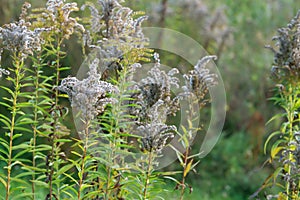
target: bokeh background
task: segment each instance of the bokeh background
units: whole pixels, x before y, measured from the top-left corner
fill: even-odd
[[[263,145],[267,135],[280,126],[278,121],[265,125],[274,113],[282,112],[267,98],[271,98],[273,85],[269,73],[273,60],[273,53],[264,46],[272,43],[272,37],[276,35],[277,29],[286,25],[300,8],[300,0],[170,0],[127,0],[124,4],[135,10],[143,11],[150,17],[144,26],[153,26],[164,27],[179,31],[195,39],[206,49],[209,54],[213,54],[219,57],[217,65],[224,81],[227,97],[227,115],[223,132],[217,144],[211,153],[201,160],[196,172],[189,175],[188,181],[194,189],[189,199],[206,199],[215,200],[224,199],[237,200],[246,199],[258,189],[271,172],[273,167],[269,164],[264,164],[268,157],[263,152]],[[1,26],[18,18],[23,0],[0,0],[0,22]],[[64,63],[71,66],[73,76],[83,61],[80,55],[80,46],[74,37],[67,46],[72,53]],[[175,56],[162,52],[161,59],[162,63],[169,66],[178,66],[182,61]],[[34,8],[45,5],[45,0],[28,0]],[[85,0],[76,0],[80,6],[84,4]],[[175,163],[168,168],[175,169],[179,163]],[[170,182],[170,190],[174,186]]]

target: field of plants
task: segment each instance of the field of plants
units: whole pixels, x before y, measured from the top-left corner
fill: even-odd
[[[263,1],[243,0],[155,0],[151,1],[141,0],[0,0],[0,200],[53,200],[76,199],[80,200],[167,199],[235,200],[248,199],[262,199],[300,200],[300,73],[300,2],[296,0],[267,0]]]

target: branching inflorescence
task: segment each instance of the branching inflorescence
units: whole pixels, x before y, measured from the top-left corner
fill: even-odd
[[[36,28],[33,30],[31,30],[31,23],[26,21],[24,20],[26,20],[25,16],[26,16],[27,9],[31,7],[30,3],[25,3],[22,10],[22,14],[18,22],[14,23],[7,24],[0,28],[0,33],[1,47],[2,49],[6,49],[12,52],[17,52],[21,53],[22,58],[26,58],[29,55],[33,55],[33,52],[42,50],[41,49],[41,45],[44,41],[43,40],[40,36],[41,32],[48,30],[45,28]]]
[[[46,7],[43,13],[42,12],[42,17],[40,23],[45,23],[44,25],[51,28],[55,33],[60,33],[65,39],[69,39],[69,38],[74,32],[76,30],[84,31],[84,27],[81,24],[77,23],[78,19],[71,17],[70,18],[70,13],[74,11],[78,11],[77,3],[73,2],[74,3],[63,3],[66,1],[62,0],[48,0],[46,4]]]
[[[97,68],[99,63],[99,59],[95,59],[93,63],[90,66],[90,70],[86,79],[80,80],[74,77],[69,77],[62,80],[61,84],[58,88],[59,90],[68,94],[72,107],[76,109],[80,112],[82,119],[89,121],[94,119],[98,115],[103,114],[105,108],[108,104],[112,104],[117,101],[112,97],[108,97],[114,93],[118,93],[118,88],[110,83],[100,80],[101,75],[97,73]]]
[[[300,11],[290,22],[286,27],[278,29],[278,36],[273,37],[273,40],[276,41],[276,47],[266,46],[274,52],[274,64],[271,69],[272,75],[276,82],[289,81],[293,81],[291,79],[298,80],[300,76],[299,70],[300,72]]]
[[[210,72],[210,71],[206,66],[210,60],[215,60],[218,58],[215,56],[207,56],[198,61],[193,70],[189,71],[189,73],[183,76],[185,80],[185,86],[183,86],[184,94],[184,95],[188,96],[195,95],[196,98],[200,105],[203,106],[207,103],[206,100],[206,96],[209,90],[209,88],[215,86],[217,83],[217,78],[216,74]]]
[[[197,104],[204,105],[207,101],[209,88],[215,86],[217,77],[206,66],[208,62],[217,58],[213,56],[204,57],[183,77],[184,83],[180,83],[179,70],[174,68],[168,71],[163,70],[158,53],[146,48],[148,41],[142,30],[142,22],[148,18],[141,12],[135,12],[121,4],[122,0],[97,0],[97,6],[89,2],[81,8],[90,8],[91,15],[85,27],[78,23],[80,19],[69,16],[74,11],[79,10],[76,3],[67,3],[63,0],[48,0],[45,8],[33,10],[34,14],[27,16],[27,10],[31,5],[25,2],[19,21],[5,25],[0,30],[1,56],[3,49],[11,51],[15,68],[7,70],[0,68],[0,76],[11,73],[16,77],[7,79],[13,83],[14,88],[3,87],[12,97],[3,99],[9,103],[0,103],[11,111],[11,116],[7,117],[0,113],[0,121],[6,125],[6,139],[0,138],[0,143],[8,150],[0,155],[6,163],[7,174],[0,174],[0,180],[6,187],[6,199],[22,196],[37,199],[36,190],[47,191],[42,198],[51,199],[74,198],[81,199],[148,199],[160,194],[153,187],[161,179],[155,172],[155,167],[165,147],[171,145],[170,141],[177,137],[180,142],[187,141],[185,155],[178,153],[177,155],[184,169],[184,179],[190,169],[196,165],[188,160],[190,146],[189,139],[184,138],[185,133],[178,133],[178,127],[170,122],[170,117],[179,114],[182,101],[189,101],[192,96]],[[81,31],[80,38],[91,54],[92,61],[89,66],[86,78],[80,79],[70,76],[64,78],[61,72],[70,69],[62,64],[62,60],[69,54],[64,51],[65,43],[76,31]],[[82,122],[77,135],[86,137],[82,139],[70,138],[70,129],[64,125],[67,108],[61,103],[62,92],[67,94],[73,111],[78,112],[76,116]],[[23,189],[27,194],[17,194],[11,190],[12,182],[21,182],[12,171],[15,165],[21,165],[31,181],[31,189]],[[134,74],[138,68],[142,68],[142,63],[151,61],[153,57],[156,63],[141,80],[134,80]],[[16,147],[15,139],[22,137],[23,132],[32,133],[32,138]],[[64,144],[72,142],[70,153],[64,150]],[[136,159],[135,163],[124,163],[127,156]],[[25,58],[31,65],[24,69]],[[17,159],[23,155],[30,157],[30,159]],[[130,170],[142,172],[137,176]],[[183,186],[186,181],[181,181]],[[25,114],[30,110],[30,114]],[[68,154],[73,154],[74,158]]]
[[[172,86],[178,88],[179,86],[179,79],[174,76],[180,72],[175,68],[171,70],[167,73],[164,71],[160,70],[160,62],[157,54],[155,52],[154,56],[158,60],[154,67],[150,69],[147,77],[139,81],[134,85],[135,93],[131,95],[133,98],[133,102],[139,106],[131,109],[130,113],[137,116],[140,123],[152,121],[165,122],[168,115],[175,115],[179,108],[179,102],[177,97],[172,97],[171,88]]]
[[[0,78],[1,78],[3,74],[8,75],[11,73],[7,70],[0,68]]]
[[[299,114],[300,106],[299,101],[300,89],[299,85],[300,65],[300,10],[298,13],[290,22],[287,27],[278,29],[278,36],[272,38],[276,43],[276,47],[266,46],[274,52],[274,62],[271,71],[271,75],[277,87],[277,92],[273,98],[278,105],[284,110],[284,114],[278,114],[271,119],[284,118],[285,121],[281,124],[280,130],[274,132],[270,135],[265,143],[265,152],[268,144],[274,139],[277,139],[272,145],[270,155],[270,162],[277,164],[276,169],[272,175],[274,182],[282,188],[277,195],[269,195],[269,198],[277,197],[281,199],[299,199],[299,186],[300,182],[299,177],[299,149],[300,145],[299,136]],[[270,185],[275,185],[267,179],[259,191]],[[279,177],[283,178],[280,181]]]
[[[91,27],[84,35],[84,44],[90,48],[97,50],[97,57],[101,58],[102,67],[103,67],[102,71],[109,70],[116,70],[111,68],[117,67],[111,63],[113,63],[123,58],[126,54],[130,54],[133,50],[137,55],[144,55],[142,48],[147,44],[148,40],[144,35],[142,31],[142,23],[147,17],[141,12],[134,12],[129,8],[121,6],[120,1],[114,0],[98,0],[98,4],[102,7],[100,11],[94,4],[88,3],[82,7],[82,9],[89,8],[91,12],[91,17],[89,23]],[[131,60],[131,65],[139,61],[143,57],[133,56],[137,60]],[[142,15],[136,19],[135,15]],[[135,50],[139,49],[139,51],[135,51]]]

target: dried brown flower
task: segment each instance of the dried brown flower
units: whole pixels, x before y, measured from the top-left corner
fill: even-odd
[[[290,22],[286,27],[278,29],[278,36],[273,37],[273,39],[276,43],[275,47],[267,46],[267,48],[271,49],[274,53],[274,62],[273,66],[271,70],[272,76],[275,80],[281,82],[295,80],[299,79],[300,75],[300,9],[297,14]]]
[[[27,12],[27,10],[30,6],[30,4],[26,3],[25,3],[22,10],[22,13],[18,22],[7,24],[0,28],[0,35],[1,47],[2,49],[6,49],[13,52],[20,52],[23,59],[29,55],[33,55],[34,50],[35,51],[40,51],[41,49],[41,44],[44,42],[40,36],[41,32],[48,30],[44,28],[36,28],[32,31],[31,23],[25,21]]]
[[[143,133],[143,137],[141,138],[141,142],[142,148],[141,146],[142,151],[153,152],[160,153],[162,149],[166,146],[167,142],[167,140],[172,138],[174,137],[174,133],[177,130],[175,126],[169,126],[165,124],[159,123],[152,123],[144,125],[138,127],[138,132]]]
[[[90,70],[88,74],[88,77],[82,80],[79,80],[75,77],[68,77],[62,80],[61,84],[58,88],[59,90],[68,94],[72,107],[79,111],[83,120],[92,120],[98,115],[103,113],[107,105],[116,102],[115,98],[109,96],[114,93],[118,93],[118,89],[111,84],[104,81],[100,81],[100,74],[97,73],[97,68],[99,63],[99,59],[95,59],[93,63],[90,66]]]
[[[73,2],[71,3],[67,3],[66,4],[64,0],[48,0],[46,4],[46,8],[38,10],[42,13],[36,15],[31,17],[37,18],[36,19],[35,26],[40,27],[46,27],[51,29],[54,33],[58,33],[61,34],[62,38],[69,39],[69,38],[75,31],[76,30],[83,32],[85,31],[84,27],[80,24],[79,25],[78,20],[79,19],[70,17],[70,14],[74,11],[78,11],[77,3]]]
[[[179,88],[179,79],[175,75],[180,72],[174,68],[167,72],[160,70],[160,65],[159,61],[158,54],[153,54],[156,58],[157,62],[153,68],[148,72],[148,76],[135,84],[134,89],[136,91],[132,96],[134,105],[135,103],[139,107],[131,107],[130,113],[138,118],[141,122],[151,121],[155,118],[162,119],[158,122],[164,123],[168,115],[174,115],[178,111],[179,107],[179,103],[178,98],[172,97],[171,88],[173,86]],[[157,117],[152,117],[155,115]],[[156,108],[160,107],[160,109]]]
[[[84,37],[84,44],[89,46],[90,48],[97,49],[99,54],[98,56],[104,64],[102,66],[106,66],[113,62],[117,60],[125,54],[137,48],[143,48],[148,41],[143,34],[141,24],[148,17],[144,16],[136,17],[137,13],[133,12],[130,8],[124,7],[120,4],[123,1],[111,0],[98,0],[98,3],[102,9],[98,9],[94,4],[90,3],[85,4],[81,9],[89,8],[91,12],[91,17],[89,22],[90,26],[90,30],[86,32],[86,34]]]
[[[185,82],[185,86],[183,86],[184,93],[183,96],[185,95],[186,96],[195,95],[198,101],[199,102],[203,101],[205,98],[209,88],[217,84],[216,77],[217,79],[217,75],[210,72],[210,70],[205,66],[207,65],[209,61],[217,59],[217,57],[215,56],[207,56],[198,61],[193,70],[189,71],[189,73],[185,75],[184,74]]]

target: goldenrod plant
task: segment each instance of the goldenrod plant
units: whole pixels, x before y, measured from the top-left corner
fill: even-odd
[[[275,83],[276,84],[274,97],[271,98],[276,104],[282,108],[283,112],[274,116],[270,121],[280,118],[282,122],[280,129],[270,134],[265,143],[265,153],[270,146],[270,157],[269,162],[273,164],[275,168],[273,173],[268,177],[259,191],[268,187],[278,187],[278,194],[267,194],[267,199],[282,199],[286,200],[291,199],[295,200],[300,199],[299,188],[300,184],[299,175],[299,110],[300,106],[299,95],[300,94],[299,85],[300,52],[299,50],[300,40],[300,10],[286,27],[278,29],[278,35],[273,38],[276,43],[276,47],[266,46],[274,52],[274,62],[271,71],[271,76]]]
[[[24,4],[18,21],[3,26],[0,30],[1,54],[9,54],[11,59],[1,66],[0,73],[2,79],[1,92],[5,94],[0,103],[1,107],[0,122],[0,162],[3,167],[0,171],[0,199],[10,200],[15,199],[44,199],[48,200],[67,199],[145,199],[163,199],[162,194],[167,191],[162,186],[169,179],[174,180],[180,190],[178,199],[183,199],[186,187],[192,187],[187,185],[186,178],[199,162],[197,158],[201,152],[195,154],[191,152],[193,137],[201,130],[192,122],[201,120],[195,114],[209,102],[208,90],[217,84],[217,76],[206,67],[207,63],[216,59],[216,56],[207,56],[199,60],[192,70],[181,77],[178,69],[173,68],[168,71],[164,70],[160,62],[159,54],[153,49],[148,48],[149,40],[143,32],[142,24],[147,18],[144,13],[123,6],[121,0],[99,0],[95,2],[87,2],[80,7],[74,2],[67,3],[63,0],[48,0],[44,8],[31,8],[29,3]],[[79,78],[71,74],[71,67],[65,63],[72,49],[66,49],[66,41],[73,37],[82,43],[82,56],[85,60],[85,76]],[[182,167],[182,171],[160,171],[158,167],[166,147],[175,152]],[[179,127],[169,119],[180,114],[182,102],[187,103],[188,127]],[[144,64],[154,61],[154,65],[147,71],[147,75],[139,80],[135,80],[135,73],[142,69]],[[84,17],[70,17],[75,13],[91,13]],[[177,181],[174,175],[182,173],[182,179]],[[181,149],[172,144],[173,140],[182,145]],[[75,124],[70,123],[72,112]],[[179,92],[173,93],[175,87]]]

